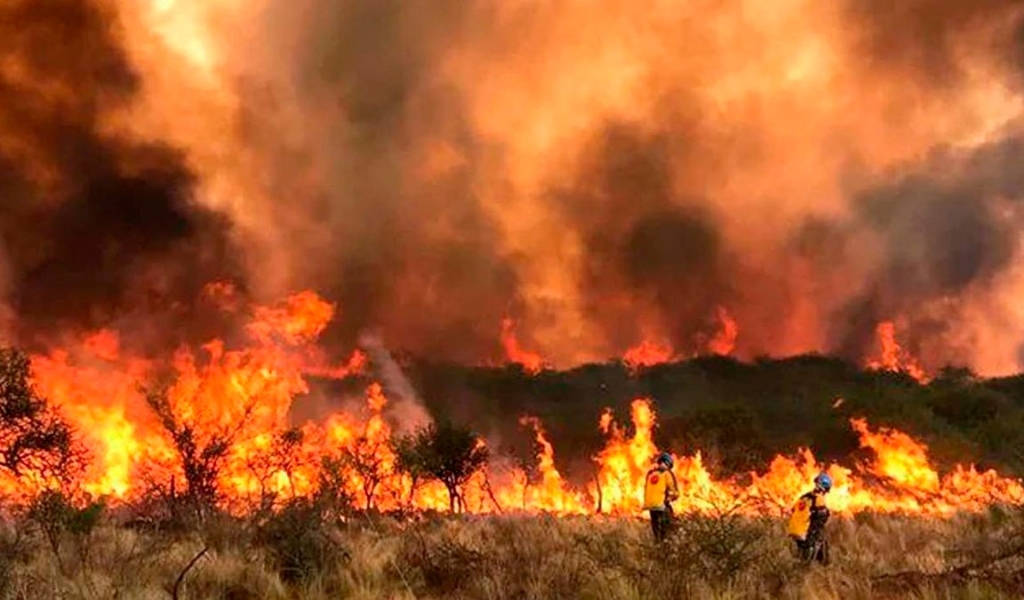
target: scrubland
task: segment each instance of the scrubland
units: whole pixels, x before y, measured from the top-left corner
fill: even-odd
[[[983,515],[961,515],[945,520],[867,514],[832,520],[827,529],[832,548],[830,566],[804,565],[795,560],[779,519],[758,519],[729,515],[680,517],[671,541],[659,546],[652,541],[647,522],[642,519],[535,515],[464,516],[355,514],[343,517],[328,514],[309,502],[301,502],[245,520],[212,514],[191,522],[135,517],[123,511],[80,511],[58,507],[5,519],[0,540],[0,590],[2,598],[133,599],[384,599],[417,598],[472,599],[593,598],[603,600],[686,598],[1015,598],[1024,593],[1024,515],[1017,509],[995,508]]]

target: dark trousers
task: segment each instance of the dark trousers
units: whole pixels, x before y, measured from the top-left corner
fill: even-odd
[[[829,561],[827,543],[823,536],[821,531],[816,531],[812,530],[804,540],[795,540],[800,558],[804,561],[808,562],[812,562],[816,561],[823,565],[827,565]]]
[[[665,510],[651,510],[650,513],[652,530],[655,540],[659,542],[664,541],[667,537],[671,528],[673,517],[673,511],[671,505],[667,505]]]

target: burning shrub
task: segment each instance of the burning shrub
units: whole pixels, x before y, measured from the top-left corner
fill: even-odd
[[[26,355],[16,350],[0,348],[0,468],[16,478],[19,484],[30,483],[30,487],[48,487],[67,483],[75,473],[75,468],[83,456],[80,448],[75,444],[71,428],[51,410],[45,399],[39,396],[31,383],[30,361]]]
[[[341,461],[324,456],[321,463],[321,468],[319,472],[317,490],[314,498],[317,503],[327,515],[334,515],[339,522],[343,517],[354,506],[354,499],[347,486],[347,474],[343,467]]]
[[[486,465],[489,455],[488,451],[481,438],[470,430],[457,427],[448,421],[440,424],[431,424],[400,440],[397,445],[399,464],[414,478],[425,476],[438,480],[445,486],[449,496],[451,512],[455,512],[465,508],[461,492],[462,488],[469,479]]]
[[[361,436],[340,454],[340,462],[354,473],[358,478],[365,503],[364,508],[370,511],[374,505],[374,497],[380,485],[389,474],[389,469],[385,466],[387,456],[381,451],[386,447],[386,441],[376,441],[366,436]]]
[[[274,478],[282,473],[287,480],[290,488],[291,496],[297,495],[294,483],[294,472],[298,466],[300,456],[298,452],[305,438],[304,432],[299,428],[290,428],[274,436],[269,451],[256,453],[248,457],[246,462],[249,472],[259,487],[259,495],[257,500],[258,512],[272,511],[275,507],[280,494],[273,484]]]

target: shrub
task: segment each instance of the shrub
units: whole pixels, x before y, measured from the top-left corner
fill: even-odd
[[[283,508],[257,527],[256,542],[267,551],[276,571],[284,582],[294,584],[308,582],[327,572],[339,562],[349,557],[347,551],[337,539],[331,535],[331,529],[325,522],[325,510],[323,505],[313,500],[296,499],[285,504]]]

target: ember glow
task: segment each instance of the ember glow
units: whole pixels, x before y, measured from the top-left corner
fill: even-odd
[[[435,483],[416,485],[397,469],[393,426],[385,412],[389,401],[379,384],[371,383],[359,403],[340,403],[335,413],[317,421],[293,423],[289,413],[294,400],[308,391],[309,361],[320,362],[318,338],[335,315],[335,307],[311,292],[296,294],[280,304],[250,309],[245,342],[230,348],[220,340],[209,341],[198,354],[183,348],[167,363],[174,376],[166,389],[169,409],[174,421],[193,427],[199,448],[217,438],[229,441],[216,485],[224,508],[242,513],[266,502],[313,494],[323,468],[340,468],[355,508],[448,510],[445,488]],[[680,483],[679,510],[702,512],[735,509],[754,514],[784,511],[821,469],[833,474],[836,485],[830,501],[837,512],[848,515],[867,510],[943,516],[962,510],[980,510],[994,502],[1024,502],[1024,487],[1020,481],[961,465],[942,477],[929,462],[926,446],[900,431],[874,428],[859,418],[850,423],[875,458],[865,465],[819,465],[810,450],[776,458],[761,472],[727,478],[713,476],[699,454],[676,457],[676,475]],[[113,333],[101,332],[85,338],[74,348],[33,357],[34,383],[79,430],[92,458],[81,485],[83,492],[124,503],[141,498],[152,484],[169,486],[172,479],[183,482],[182,463],[172,440],[141,392],[138,384],[152,381],[160,366],[154,361],[127,357]],[[521,424],[532,431],[537,447],[536,463],[527,469],[495,463],[470,481],[465,491],[465,509],[476,512],[513,511],[622,515],[639,514],[643,479],[657,451],[653,438],[657,417],[650,399],[633,400],[630,425],[619,424],[608,411],[595,424],[607,438],[603,449],[593,459],[594,478],[587,486],[575,487],[555,467],[557,440],[550,440],[539,420],[525,417]],[[4,491],[13,496],[26,482],[6,481]]]
[[[623,357],[623,362],[631,371],[635,372],[643,368],[665,363],[677,358],[671,346],[666,342],[660,342],[648,340],[644,341],[628,350]]]

